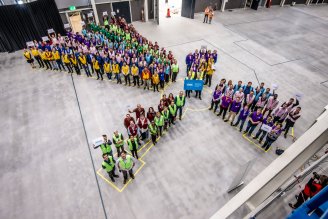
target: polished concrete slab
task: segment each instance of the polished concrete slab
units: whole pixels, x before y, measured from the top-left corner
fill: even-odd
[[[140,153],[145,164],[136,177],[123,191],[119,192],[94,172],[100,168],[102,159],[100,150],[88,149],[90,141],[105,133],[109,135],[118,129],[126,136],[123,119],[128,110],[140,103],[145,107],[157,107],[161,93],[123,86],[107,81],[99,81],[73,75],[74,87],[70,74],[30,69],[19,52],[0,55],[1,70],[1,104],[0,113],[1,135],[0,144],[4,150],[0,156],[1,179],[0,218],[7,218],[55,218],[105,218],[102,200],[108,218],[208,218],[238,191],[227,194],[227,189],[241,166],[250,160],[254,160],[254,165],[246,177],[246,184],[277,157],[272,150],[266,153],[242,137],[240,133],[207,110],[215,84],[222,78],[235,80],[251,81],[255,84],[264,81],[269,87],[273,83],[280,85],[277,91],[280,100],[284,101],[298,93],[304,94],[301,101],[302,117],[295,126],[295,135],[299,136],[306,131],[328,102],[328,89],[323,83],[328,80],[327,70],[328,62],[326,58],[328,47],[324,40],[328,24],[326,11],[328,7],[324,5],[319,7],[274,7],[257,11],[249,10],[238,10],[222,13],[217,12],[212,25],[202,24],[202,14],[196,14],[194,21],[174,16],[170,19],[162,18],[159,27],[152,22],[145,23],[137,22],[133,25],[148,38],[172,50],[180,65],[181,71],[178,82],[168,87],[164,93],[175,93],[183,89],[183,79],[185,75],[184,57],[187,53],[205,44],[209,48],[218,50],[219,56],[216,73],[213,78],[214,86],[203,91],[203,100],[192,98],[187,101],[183,120],[162,137],[157,146],[147,145]],[[274,145],[286,148],[292,143],[291,137],[287,139],[281,138]],[[122,189],[122,177],[115,184]],[[289,212],[287,207],[280,217],[284,216]],[[241,215],[234,215],[235,219]],[[272,214],[268,218],[275,218]],[[80,106],[83,122],[80,114]]]

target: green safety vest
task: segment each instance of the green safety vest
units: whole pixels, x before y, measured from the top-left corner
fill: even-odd
[[[131,169],[133,165],[133,161],[130,155],[126,155],[126,157],[125,161],[120,157],[118,160],[119,166],[121,170],[129,170]]]
[[[109,159],[109,163],[105,161],[102,162],[102,165],[106,171],[107,172],[111,172],[115,166],[115,162],[114,164],[112,156],[109,156],[108,159]]]
[[[104,20],[104,26],[107,26],[109,24],[108,20]]]
[[[157,134],[157,130],[156,123],[154,127],[152,124],[149,124],[149,127],[150,133],[154,135]]]
[[[167,109],[166,113],[165,111],[162,111],[162,114],[165,120],[168,120],[169,116],[169,111]]]
[[[172,71],[173,72],[175,73],[179,71],[179,66],[177,64],[173,64],[171,65]]]
[[[157,116],[154,118],[156,126],[164,126],[164,118],[162,115],[158,118]]]
[[[121,141],[123,139],[123,137],[121,133],[120,132],[118,137],[116,137],[114,133],[113,138],[114,141],[115,139],[115,142]],[[116,147],[119,148],[117,147],[122,147],[124,145],[124,141],[122,141],[123,142],[119,144],[115,144]]]
[[[102,151],[103,154],[107,154],[111,152],[112,150],[111,145],[107,144],[101,144],[100,147]]]
[[[185,96],[181,96],[183,97],[181,99],[180,96],[177,96],[176,99],[176,105],[179,107],[183,106],[184,100],[185,100]]]
[[[174,103],[173,108],[170,104],[169,106],[169,110],[171,114],[171,115],[175,116],[177,109],[177,107]]]
[[[127,143],[128,143],[129,150],[132,151],[133,149],[133,147],[131,139],[128,139]],[[134,141],[136,145],[136,149],[138,149],[138,145],[139,147],[137,140],[137,139],[135,136]]]
[[[125,36],[126,40],[129,40],[127,41],[131,40],[131,34],[130,33],[126,33]]]

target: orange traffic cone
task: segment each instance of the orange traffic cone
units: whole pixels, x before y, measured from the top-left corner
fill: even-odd
[[[170,18],[171,17],[170,14],[170,8],[168,8],[167,11],[167,17]]]

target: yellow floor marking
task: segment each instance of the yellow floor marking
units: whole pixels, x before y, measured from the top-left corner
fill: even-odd
[[[256,143],[246,136],[246,134],[242,134],[243,138],[245,139],[256,146],[256,147],[260,149],[266,153],[270,151],[272,147],[271,145],[270,147],[266,152],[265,149],[261,147],[262,146]],[[250,136],[255,137],[253,135]]]

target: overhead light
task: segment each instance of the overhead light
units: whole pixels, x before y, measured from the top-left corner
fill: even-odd
[[[18,0],[17,2],[18,4],[22,4],[25,3],[21,0]]]

